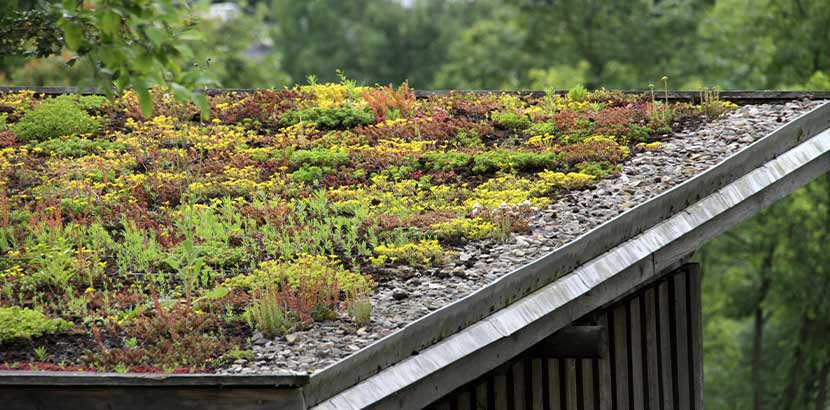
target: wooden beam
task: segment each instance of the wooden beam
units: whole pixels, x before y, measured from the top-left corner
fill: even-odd
[[[603,326],[569,326],[558,331],[531,348],[526,355],[535,358],[568,358],[572,359],[583,358],[600,358],[600,344],[605,330]]]

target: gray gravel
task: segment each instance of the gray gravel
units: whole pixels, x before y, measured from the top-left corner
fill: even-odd
[[[507,273],[557,248],[613,217],[711,167],[737,151],[803,113],[820,105],[821,101],[803,101],[777,105],[761,105],[743,106],[696,130],[684,130],[667,138],[659,150],[639,153],[624,164],[622,174],[617,178],[600,181],[593,189],[568,193],[535,214],[531,221],[529,233],[515,234],[504,243],[489,240],[472,242],[457,250],[459,255],[454,261],[442,267],[419,272],[407,267],[398,268],[399,278],[385,283],[373,295],[373,319],[369,326],[359,328],[345,320],[317,324],[311,329],[270,340],[256,334],[252,339],[255,360],[241,359],[219,372],[242,374],[266,372],[291,374],[316,372],[429,313],[456,300]]]

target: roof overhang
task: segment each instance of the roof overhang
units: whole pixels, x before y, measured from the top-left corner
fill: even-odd
[[[676,266],[688,255],[714,237],[830,170],[830,103],[826,103],[780,128],[704,172],[584,234],[576,240],[511,273],[458,301],[428,315],[313,376],[304,390],[306,403],[316,409],[420,408],[526,350],[576,319],[634,290]]]

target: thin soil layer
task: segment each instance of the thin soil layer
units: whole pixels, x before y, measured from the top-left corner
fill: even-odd
[[[701,106],[667,104],[608,91],[536,98],[501,95],[451,95],[416,99],[407,86],[369,88],[346,84],[315,84],[286,90],[210,96],[210,118],[158,91],[153,94],[153,115],[142,111],[137,97],[130,92],[115,100],[68,95],[52,98],[24,92],[0,95],[0,364],[3,369],[78,369],[94,371],[170,372],[301,373],[317,371],[416,319],[487,284],[513,268],[555,248],[609,218],[708,167],[767,131],[809,108],[815,103],[741,107],[717,100]]]

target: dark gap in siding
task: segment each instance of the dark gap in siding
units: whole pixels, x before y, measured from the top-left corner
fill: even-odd
[[[544,358],[542,360],[542,373],[541,377],[542,389],[542,405],[543,409],[548,410],[554,410],[550,408],[551,387],[550,384],[549,370],[550,372],[550,364],[549,366],[550,359]]]
[[[487,380],[486,390],[487,396],[487,410],[495,410],[495,374],[491,373]]]
[[[516,361],[507,366],[506,371],[505,377],[506,381],[506,390],[508,409],[515,409],[515,388],[514,383],[515,383],[513,375],[514,373],[514,368],[516,365]]]
[[[575,373],[576,381],[577,410],[585,410],[584,397],[583,369],[582,363],[582,359],[576,359],[575,361],[576,371]]]
[[[695,345],[693,330],[695,333],[697,329],[693,329],[693,324],[691,319],[695,314],[691,311],[699,305],[691,303],[692,296],[691,275],[692,269],[684,269],[684,273],[686,285],[686,293],[685,297],[686,301],[687,313],[686,323],[687,327],[687,344],[689,347],[687,350],[688,367],[690,376],[688,379],[689,383],[690,399],[691,400],[690,407],[692,410],[696,410],[696,402],[695,379],[697,375],[695,371],[694,356],[694,350],[699,347]]]
[[[648,323],[646,319],[646,304],[650,303],[644,290],[641,294],[639,308],[640,306],[640,328],[641,334],[640,338],[641,344],[641,363],[643,387],[644,409],[646,410],[650,410],[650,383],[652,383],[648,376],[650,365],[649,367],[648,342]]]
[[[560,406],[561,409],[567,409],[567,398],[568,394],[567,381],[567,363],[566,359],[558,359],[559,364],[558,368],[559,376]]]
[[[680,407],[679,399],[678,368],[677,337],[676,308],[676,304],[677,297],[673,279],[673,274],[667,280],[669,300],[669,314],[671,351],[672,363],[672,381],[674,409],[679,409]]]
[[[625,302],[625,319],[626,323],[625,327],[626,331],[626,344],[627,348],[626,351],[627,361],[628,385],[627,387],[629,391],[628,396],[628,409],[635,409],[635,405],[634,401],[635,395],[635,387],[638,382],[634,370],[633,349],[636,348],[633,344],[632,331],[632,322],[631,315],[632,317],[631,307],[632,309],[631,298]]]
[[[534,399],[533,394],[535,383],[536,378],[533,373],[533,359],[529,357],[525,360],[524,378],[525,380],[525,409],[532,410],[532,404]]]
[[[615,347],[614,316],[610,308],[606,310],[608,338],[609,363],[611,383],[611,393],[610,397],[612,405],[612,410],[617,410],[618,406],[616,398],[617,396],[617,386],[615,366],[616,360],[615,361],[616,356]]]
[[[663,351],[661,332],[661,322],[663,313],[660,308],[661,301],[658,282],[654,287],[654,303],[653,307],[655,315],[655,338],[657,354],[657,379],[655,385],[657,389],[660,408],[662,410],[665,398],[665,393],[663,390],[661,376],[662,378],[664,364],[662,360],[662,349]]]
[[[594,392],[593,396],[594,400],[594,409],[600,409],[600,359],[591,359],[593,370],[592,374],[593,378]]]

